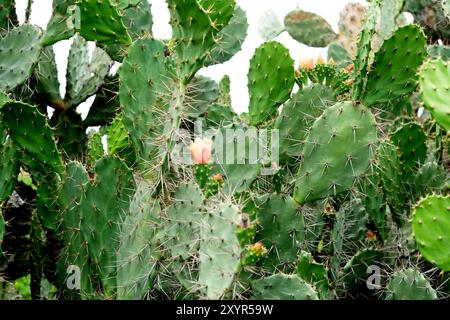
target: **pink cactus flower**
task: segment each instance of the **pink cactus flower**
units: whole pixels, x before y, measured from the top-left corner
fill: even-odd
[[[192,142],[189,148],[190,148],[191,154],[195,164],[207,164],[211,161],[212,155],[212,151],[213,141],[209,138],[201,138],[197,137],[194,142]]]

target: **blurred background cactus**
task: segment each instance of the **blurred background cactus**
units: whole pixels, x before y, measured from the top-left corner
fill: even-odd
[[[14,0],[0,2],[0,299],[55,299],[444,299],[450,297],[450,227],[449,178],[450,76],[448,40],[449,12],[447,1],[371,0],[365,5],[350,2],[341,13],[337,31],[324,17],[296,7],[284,17],[266,11],[257,28],[265,40],[255,51],[248,68],[249,111],[239,114],[233,109],[228,75],[219,83],[199,73],[202,68],[225,63],[241,50],[249,29],[246,13],[234,0],[167,0],[173,36],[168,41],[154,38],[151,5],[147,0],[120,1],[106,0],[53,1],[53,14],[45,31],[29,22],[33,2],[29,0],[24,23],[18,24]],[[277,39],[282,33],[309,47],[326,48],[327,55],[302,59],[297,65],[289,50]],[[66,94],[62,97],[53,45],[72,38],[66,74]],[[79,106],[94,95],[92,105],[86,118],[77,112]],[[272,133],[270,148],[265,145],[267,132]]]

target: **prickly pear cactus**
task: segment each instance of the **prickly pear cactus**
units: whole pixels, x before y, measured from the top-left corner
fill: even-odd
[[[448,298],[449,247],[448,194],[449,126],[448,113],[449,51],[448,0],[372,0],[365,5],[350,3],[341,11],[338,34],[325,19],[298,6],[280,20],[273,14],[262,15],[258,27],[266,41],[257,46],[249,62],[246,88],[242,88],[229,67],[255,31],[245,11],[256,3],[238,7],[235,0],[167,0],[171,38],[159,39],[154,30],[152,13],[160,9],[146,0],[55,0],[49,24],[42,29],[33,25],[37,2],[27,1],[23,20],[15,1],[0,1],[0,283],[0,299],[9,298],[14,287],[28,298],[73,300],[86,299],[177,299],[429,299]],[[327,56],[292,58],[295,46],[284,47],[285,39],[321,49]],[[62,40],[71,40],[65,79],[61,79],[59,51]],[[233,108],[243,100],[235,94],[241,89],[249,89],[248,112],[239,113]],[[404,11],[412,12],[416,24],[407,24]]]

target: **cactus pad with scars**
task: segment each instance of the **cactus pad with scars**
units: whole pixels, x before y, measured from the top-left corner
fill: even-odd
[[[331,42],[337,38],[337,36],[328,22],[323,18],[313,13],[301,10],[294,10],[287,14],[284,20],[286,31],[296,40],[308,46],[315,47],[326,47]]]
[[[277,108],[286,101],[289,97],[295,81],[294,70],[294,62],[290,56],[288,49],[278,42],[270,41],[257,48],[251,61],[248,76],[248,86],[250,94],[250,99],[249,112],[252,125],[257,125],[264,121],[276,112]]]
[[[377,134],[375,118],[369,110],[361,105],[354,105],[350,102],[339,103],[328,109],[315,121],[307,138],[303,150],[303,159],[299,170],[294,198],[297,202],[302,203],[335,195],[347,190],[366,172],[372,159],[375,155],[375,151],[377,140]]]

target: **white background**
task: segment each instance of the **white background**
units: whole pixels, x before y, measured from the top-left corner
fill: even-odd
[[[324,17],[337,32],[338,28],[339,13],[347,3],[352,2],[367,3],[363,0],[356,0],[350,1],[342,0],[237,0],[238,5],[246,11],[249,24],[248,35],[241,52],[234,56],[229,62],[202,70],[200,73],[219,81],[225,73],[231,77],[231,91],[233,107],[238,113],[247,111],[248,103],[247,74],[250,60],[255,50],[263,41],[258,32],[258,26],[261,16],[269,9],[273,10],[278,16],[281,21],[288,12],[298,7],[302,9],[316,13]],[[154,25],[153,32],[157,39],[169,39],[171,35],[171,28],[169,24],[169,14],[165,0],[148,0],[152,5],[152,9]],[[285,31],[275,39],[284,44],[290,51],[297,64],[300,58],[314,57],[320,54],[326,57],[326,50],[321,48],[311,48],[296,42]],[[62,96],[65,91],[65,75],[67,63],[67,58],[70,47],[71,41],[67,40],[59,43],[54,46],[58,67],[58,75],[60,82]],[[52,0],[35,0],[32,9],[31,22],[45,28],[50,18],[52,10]],[[16,0],[19,20],[24,21],[26,0]],[[86,116],[93,97],[77,109],[82,115]]]

